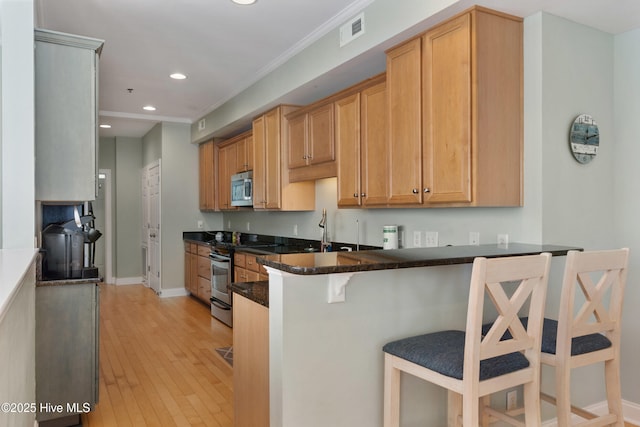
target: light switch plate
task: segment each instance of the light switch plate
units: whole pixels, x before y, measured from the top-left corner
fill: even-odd
[[[438,238],[438,232],[436,231],[426,231],[425,234],[425,247],[436,247],[439,245]]]

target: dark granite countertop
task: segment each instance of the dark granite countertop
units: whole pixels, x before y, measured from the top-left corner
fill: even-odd
[[[269,286],[268,281],[256,281],[254,282],[237,282],[231,284],[231,288],[234,293],[241,295],[253,301],[266,307],[269,307]]]
[[[232,243],[232,232],[226,231],[189,231],[183,233],[183,240],[203,245],[210,245],[215,242],[216,233],[222,233],[222,244],[234,249],[246,251],[250,249],[255,250],[259,253],[281,254],[296,253],[311,253],[320,251],[320,241],[307,239],[279,236],[244,233],[240,233],[240,237],[241,243]],[[356,250],[356,244],[340,242],[332,242],[332,247],[337,251]],[[359,245],[361,250],[381,249],[379,246],[363,245]]]
[[[569,250],[582,250],[582,248],[570,246],[510,243],[506,247],[490,244],[471,246],[450,246],[430,248],[412,248],[392,250],[374,250],[350,252],[306,253],[268,255],[258,258],[258,262],[270,267],[290,273],[302,275],[310,275],[355,272],[418,267],[423,267],[472,263],[475,257],[485,257],[489,258],[538,254],[542,252],[549,252],[554,256],[566,255]]]
[[[36,287],[53,286],[81,285],[88,284],[98,284],[104,280],[100,277],[95,278],[90,278],[68,279],[54,279],[50,280],[44,279],[36,281]]]

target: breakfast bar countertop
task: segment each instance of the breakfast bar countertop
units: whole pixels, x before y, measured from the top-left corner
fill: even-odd
[[[464,264],[472,263],[475,257],[485,257],[489,258],[530,255],[548,252],[555,256],[566,255],[569,250],[582,250],[582,248],[571,246],[539,244],[511,243],[507,245],[488,244],[480,245],[456,246],[445,246],[429,248],[412,248],[388,250],[373,250],[349,252],[304,253],[271,255],[260,256],[257,261],[266,266],[293,274],[302,275],[310,275],[344,273],[432,266]]]

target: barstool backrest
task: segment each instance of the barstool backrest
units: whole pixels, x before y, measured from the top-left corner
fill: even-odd
[[[523,353],[535,373],[539,371],[542,326],[551,256],[548,252],[540,255],[489,259],[477,258],[474,263],[472,272],[466,330],[464,374],[465,378],[477,378],[480,367],[480,361],[494,357],[517,352]],[[481,333],[485,295],[493,303],[498,315],[491,327],[485,334]],[[523,307],[529,320],[525,328],[520,318]],[[514,286],[515,290],[506,292],[505,288]]]
[[[611,341],[613,348],[619,348],[620,342],[623,297],[627,274],[629,249],[625,248],[614,250],[580,252],[572,250],[568,253],[563,281],[558,318],[557,344],[556,355],[560,358],[571,356],[571,343],[573,338],[598,333],[605,335]]]

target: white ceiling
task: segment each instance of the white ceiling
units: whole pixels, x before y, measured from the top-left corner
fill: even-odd
[[[100,136],[141,137],[160,120],[193,123],[254,83],[318,38],[345,22],[374,0],[259,0],[253,6],[239,6],[228,0],[35,0],[36,27],[102,39],[105,43],[100,60],[100,120],[113,125],[110,130],[100,129]],[[474,2],[524,17],[542,10],[616,35],[640,27],[640,0],[482,0]],[[188,74],[187,80],[175,81],[168,77],[173,71]],[[150,104],[157,106],[156,112],[144,112],[141,107]],[[460,3],[474,3],[469,0],[461,0]]]

